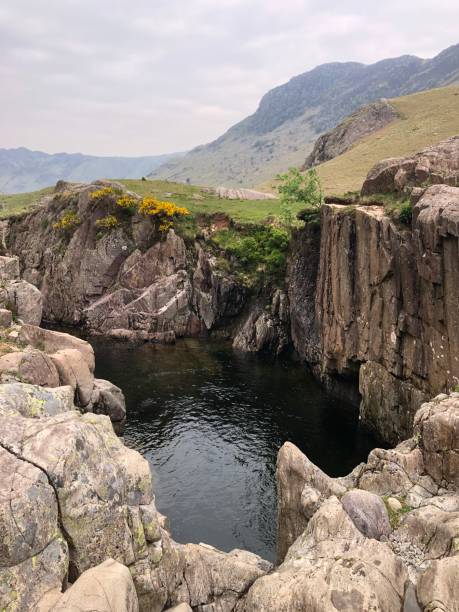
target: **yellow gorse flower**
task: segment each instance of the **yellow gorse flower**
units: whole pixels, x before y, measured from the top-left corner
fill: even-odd
[[[62,214],[58,222],[53,224],[53,229],[58,230],[67,230],[77,226],[81,223],[81,221],[77,214],[73,211],[67,211]]]
[[[107,216],[97,220],[95,223],[96,226],[103,229],[111,229],[118,226],[119,222],[117,218],[113,215],[107,215]]]
[[[112,195],[114,191],[112,187],[107,186],[107,187],[102,188],[92,192],[90,196],[91,200],[100,200]]]

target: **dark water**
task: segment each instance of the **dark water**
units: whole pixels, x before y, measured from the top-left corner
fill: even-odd
[[[181,341],[174,346],[145,345],[133,347],[123,343],[94,340],[98,377],[109,379],[123,389],[127,399],[128,417],[125,438],[127,444],[141,452],[150,462],[155,478],[155,489],[158,509],[169,517],[174,538],[181,542],[206,542],[225,550],[237,547],[253,551],[268,559],[274,559],[276,512],[275,471],[276,454],[281,445],[289,439],[330,475],[344,475],[365,458],[375,444],[374,439],[359,427],[355,410],[327,396],[301,366],[291,362],[237,354],[227,344],[192,340]]]

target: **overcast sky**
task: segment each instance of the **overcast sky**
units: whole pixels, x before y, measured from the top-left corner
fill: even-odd
[[[231,0],[0,0],[0,147],[24,146],[49,152],[68,151],[107,155],[148,155],[183,150],[214,139],[234,123],[255,111],[260,98],[266,91],[323,62],[355,60],[367,63],[407,53],[429,58],[459,40],[459,2],[455,0]]]

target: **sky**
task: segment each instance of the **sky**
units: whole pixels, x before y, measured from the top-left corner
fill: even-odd
[[[446,47],[459,42],[459,2],[455,0],[302,0],[0,0],[0,148],[22,146],[51,153],[64,151],[103,155],[152,155],[186,150],[216,138],[232,125],[255,111],[262,95],[270,89],[319,64],[331,61],[357,61],[368,63],[404,54],[432,57]]]

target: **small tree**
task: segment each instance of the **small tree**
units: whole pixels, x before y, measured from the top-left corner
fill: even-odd
[[[288,172],[277,176],[277,178],[280,182],[278,189],[281,206],[281,218],[286,225],[292,225],[294,217],[293,210],[293,206],[301,205],[304,206],[312,212],[318,211],[322,203],[323,195],[320,180],[315,169],[310,169],[304,175],[296,168],[290,168]]]

